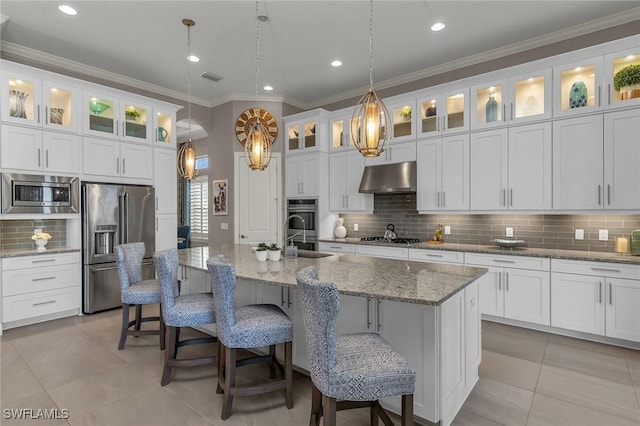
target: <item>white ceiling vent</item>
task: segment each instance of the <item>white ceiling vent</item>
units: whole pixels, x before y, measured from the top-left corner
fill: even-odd
[[[206,79],[216,82],[220,81],[223,77],[216,75],[212,73],[206,72],[204,72],[200,74],[200,76]]]

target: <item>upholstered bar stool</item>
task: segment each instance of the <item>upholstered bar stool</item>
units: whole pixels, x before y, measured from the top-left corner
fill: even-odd
[[[145,245],[142,241],[115,246],[115,256],[118,268],[121,292],[122,312],[122,324],[118,350],[124,349],[127,336],[160,335],[160,349],[165,350],[165,327],[162,316],[142,317],[142,305],[149,304],[161,304],[160,289],[160,282],[156,279],[142,280],[142,263],[145,252]],[[159,329],[151,330],[141,330],[141,323],[150,321],[159,321]],[[134,321],[129,321],[129,307],[134,304],[136,308],[136,317]]]
[[[413,396],[415,384],[415,372],[401,355],[396,352],[386,340],[376,333],[358,333],[336,336],[336,322],[339,311],[339,300],[337,288],[333,283],[319,282],[315,268],[310,266],[297,272],[297,281],[300,288],[304,315],[304,322],[308,348],[308,354],[312,384],[312,404],[310,425],[319,425],[322,416],[324,426],[336,425],[336,411],[354,408],[370,407],[371,425],[377,425],[379,417],[386,426],[393,426],[393,423],[378,401],[381,398],[402,395],[402,426],[413,426]]]
[[[176,248],[155,253],[154,258],[158,278],[160,282],[162,315],[168,331],[169,340],[165,355],[165,360],[161,382],[162,387],[170,382],[172,369],[175,368],[192,367],[210,364],[216,364],[217,358],[214,354],[198,357],[178,359],[177,357],[179,348],[192,345],[212,343],[218,340],[214,337],[199,337],[187,339],[180,341],[179,336],[180,327],[191,327],[199,325],[211,324],[216,322],[212,293],[199,293],[183,295],[179,295],[179,287],[177,278],[178,260],[178,253]]]
[[[293,408],[292,383],[292,354],[293,324],[289,317],[276,305],[258,304],[234,307],[234,291],[236,282],[235,269],[223,256],[215,256],[208,259],[207,266],[211,276],[217,322],[219,345],[218,393],[224,393],[224,402],[221,417],[224,421],[230,416],[234,396],[255,395],[284,389],[287,409]],[[236,386],[236,368],[257,362],[269,362],[271,377],[274,379],[276,367],[282,371],[284,376],[281,380],[250,386]],[[236,356],[237,349],[250,349],[269,346],[269,355],[259,356],[238,360]],[[276,344],[284,344],[285,354],[284,368],[277,360],[275,354]]]

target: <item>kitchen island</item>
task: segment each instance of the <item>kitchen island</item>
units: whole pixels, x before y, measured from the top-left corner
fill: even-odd
[[[294,321],[294,365],[303,372],[308,370],[303,316],[295,275],[298,270],[310,265],[316,266],[321,280],[335,283],[340,294],[340,312],[338,320],[338,333],[369,331],[379,332],[405,357],[417,373],[414,397],[414,411],[418,420],[423,419],[433,423],[450,424],[478,380],[478,367],[481,358],[480,335],[480,317],[477,279],[487,272],[485,268],[478,268],[337,254],[325,257],[312,257],[284,258],[279,261],[258,262],[248,245],[229,245],[228,246],[192,248],[179,251],[181,270],[179,274],[185,292],[207,291],[210,287],[206,266],[207,259],[213,255],[222,254],[235,265],[237,278],[236,297],[237,304],[258,303],[273,303],[281,306]],[[383,405],[395,412],[400,412],[400,398],[391,398],[384,401]],[[216,333],[214,326],[207,331]],[[317,251],[308,255],[317,256]]]

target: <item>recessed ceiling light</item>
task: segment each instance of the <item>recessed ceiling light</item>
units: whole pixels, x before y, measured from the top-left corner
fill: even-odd
[[[191,55],[186,58],[191,62],[199,62],[200,60],[201,59],[197,56],[195,55]]]
[[[66,14],[69,15],[77,15],[77,11],[72,7],[68,5],[59,5],[58,8],[61,12]]]
[[[438,23],[434,23],[430,28],[431,30],[435,32],[440,31],[445,28],[446,25],[445,24],[441,22],[436,22]]]
[[[273,89],[273,87],[269,85],[265,85],[264,88],[265,91],[272,91]]]
[[[342,62],[339,60],[335,60],[331,62],[331,66],[335,67],[339,67],[342,66]]]

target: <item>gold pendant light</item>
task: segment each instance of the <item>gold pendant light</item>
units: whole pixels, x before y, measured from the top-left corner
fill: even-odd
[[[188,19],[183,19],[182,22],[187,28],[187,42],[188,46],[187,67],[187,80],[188,102],[188,140],[181,145],[177,157],[177,167],[179,175],[186,180],[191,180],[197,177],[197,171],[195,167],[196,151],[192,140],[191,101],[191,81],[190,77],[191,71],[190,61],[191,53],[191,40],[190,33],[191,27],[195,25],[195,21]]]
[[[355,107],[350,124],[353,143],[363,156],[368,157],[377,157],[387,148],[388,142],[388,135],[387,131],[389,122],[389,114],[386,107],[373,88],[373,0],[370,0],[370,17],[369,38],[370,44],[369,48],[370,52],[369,62],[370,80],[370,85],[367,91],[359,101]]]
[[[272,145],[268,130],[264,126],[259,116],[255,121],[244,144],[244,153],[247,164],[253,171],[262,171],[266,169],[270,162],[272,155]],[[256,103],[256,109],[260,112],[258,97],[259,63],[259,16],[258,1],[256,0],[256,12],[255,16],[256,30],[256,79],[255,83]]]

